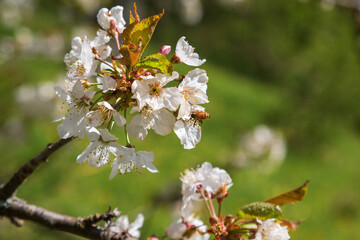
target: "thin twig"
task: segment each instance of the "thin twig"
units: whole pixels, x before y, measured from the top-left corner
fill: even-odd
[[[94,225],[101,217],[95,219],[94,224],[90,221],[89,217],[85,218],[79,217],[77,218],[60,214],[37,206],[25,203],[22,199],[9,198],[4,204],[0,205],[0,216],[4,216],[8,218],[18,218],[31,221],[55,230],[71,233],[80,236],[90,239],[108,239],[115,240],[120,238],[116,233],[108,231],[105,228]],[[109,211],[106,213],[99,215],[104,217],[109,220],[118,216],[118,211],[115,209],[113,212]]]
[[[46,148],[38,155],[25,164],[21,167],[19,169],[12,177],[9,181],[4,184],[0,189],[0,200],[5,200],[12,196],[16,190],[24,181],[27,177],[29,177],[40,164],[47,161],[48,157],[66,144],[72,140],[72,138],[67,138],[69,139],[61,139],[55,143],[51,144],[48,144]]]

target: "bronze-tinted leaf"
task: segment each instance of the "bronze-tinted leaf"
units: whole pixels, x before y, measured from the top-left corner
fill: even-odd
[[[299,187],[287,192],[274,197],[264,201],[264,202],[273,204],[281,206],[282,205],[286,204],[290,204],[298,202],[302,200],[303,200],[304,197],[307,191],[307,186],[309,182],[308,179],[304,184]]]

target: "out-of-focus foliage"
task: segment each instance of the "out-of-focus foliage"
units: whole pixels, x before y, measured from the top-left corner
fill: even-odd
[[[129,174],[108,182],[108,169],[103,170],[75,164],[75,158],[88,143],[78,141],[56,155],[37,172],[18,190],[18,195],[29,202],[70,215],[88,215],[97,211],[105,211],[109,204],[134,217],[139,212],[144,212],[145,220],[142,236],[148,236],[154,232],[160,235],[172,220],[171,213],[175,204],[167,201],[176,197],[171,193],[172,183],[178,181],[179,172],[205,161],[218,165],[225,164],[234,153],[239,136],[262,123],[282,130],[289,141],[288,153],[283,165],[269,175],[259,175],[255,169],[245,170],[229,169],[237,187],[231,189],[230,205],[223,209],[224,213],[231,212],[235,208],[280,192],[306,179],[312,182],[307,198],[295,207],[290,208],[284,207],[288,218],[304,220],[292,235],[292,239],[360,239],[358,228],[360,221],[360,193],[357,184],[360,180],[360,163],[358,157],[360,153],[360,138],[358,132],[360,124],[360,86],[359,29],[358,16],[355,10],[338,7],[326,12],[321,8],[320,1],[310,0],[303,2],[295,0],[244,0],[225,8],[219,1],[202,0],[202,20],[195,25],[184,25],[180,1],[160,0],[138,1],[138,9],[147,9],[138,13],[143,17],[159,13],[164,8],[166,13],[158,25],[151,44],[146,48],[155,53],[164,43],[174,46],[179,37],[185,36],[207,62],[204,66],[209,76],[209,108],[211,118],[204,127],[201,144],[194,150],[184,151],[173,134],[164,140],[150,133],[151,143],[135,142],[137,146],[156,152],[155,163],[160,172],[156,175],[144,174]],[[96,13],[102,7],[110,7],[117,4],[130,8],[132,1],[90,1],[1,0],[0,43],[0,149],[2,153],[0,173],[0,182],[5,181],[18,167],[44,147],[47,143],[57,139],[56,125],[50,121],[60,115],[61,107],[54,98],[48,95],[50,83],[65,77],[64,53],[69,51],[71,38],[75,36],[91,35],[96,27]],[[2,218],[0,224],[0,239],[78,239],[72,236],[56,233],[30,223],[21,228],[16,228]],[[18,10],[11,10],[2,4],[18,3]]]

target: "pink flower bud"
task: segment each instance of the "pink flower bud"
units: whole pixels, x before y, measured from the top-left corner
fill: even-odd
[[[152,74],[149,72],[145,72],[144,76],[150,76]]]
[[[161,54],[165,55],[169,54],[171,50],[171,46],[167,45],[164,45],[159,51],[158,53]]]
[[[139,70],[138,71],[140,75],[141,75],[145,73],[146,71],[147,70],[143,68]]]

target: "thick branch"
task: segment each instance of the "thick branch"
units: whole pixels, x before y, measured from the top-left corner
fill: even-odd
[[[78,235],[86,238],[93,239],[114,240],[121,239],[119,234],[111,232],[104,228],[97,226],[93,224],[89,224],[89,218],[75,218],[70,216],[62,215],[34,205],[28,204],[18,199],[11,198],[4,202],[0,203],[0,216],[5,216],[9,218],[18,218],[32,221],[40,224],[49,228]],[[113,217],[119,216],[116,208],[113,212],[109,211],[103,215],[108,216],[109,220]]]
[[[72,140],[72,138],[67,138],[69,139],[61,139],[55,143],[51,144],[48,144],[46,148],[38,155],[25,164],[13,175],[11,179],[0,188],[0,200],[5,200],[12,196],[16,190],[24,181],[27,177],[31,175],[36,168],[42,163],[46,161],[50,155]]]

